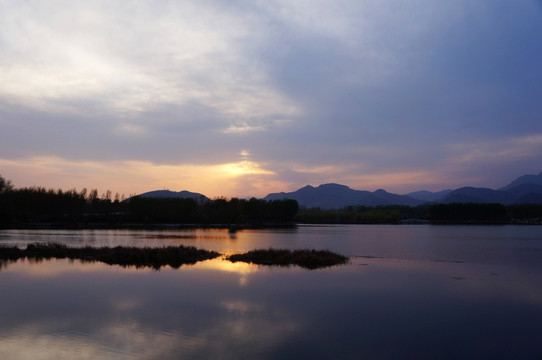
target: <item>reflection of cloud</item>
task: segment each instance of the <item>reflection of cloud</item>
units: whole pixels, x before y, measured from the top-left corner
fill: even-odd
[[[3,333],[0,339],[0,358],[5,359],[16,360],[39,359],[45,360],[100,359],[132,359],[209,358],[233,358],[240,353],[231,349],[244,346],[244,353],[265,353],[266,349],[270,349],[283,339],[286,333],[296,328],[293,323],[286,321],[267,321],[263,319],[239,318],[234,322],[216,320],[214,327],[192,335],[185,335],[179,331],[167,331],[163,332],[148,328],[136,322],[112,322],[89,336],[75,333],[52,333],[46,326],[39,324],[26,325],[22,328],[16,328],[7,333]],[[256,336],[266,340],[259,342],[252,341]]]
[[[260,312],[264,310],[264,306],[258,303],[249,302],[245,301],[237,300],[227,300],[222,302],[222,306],[229,311],[245,314],[251,312]]]
[[[202,347],[205,343],[205,339],[183,336],[177,333],[173,334],[154,332],[136,323],[112,323],[99,331],[92,339],[81,334],[60,334],[52,332],[47,327],[40,324],[27,325],[23,328],[17,328],[0,338],[0,357],[4,359],[16,360],[33,359],[53,360],[90,359],[131,359],[135,357],[143,359],[157,359],[177,348],[182,347],[189,349],[193,347]]]
[[[79,273],[106,272],[109,265],[95,262],[91,263],[82,263],[79,261],[73,261],[66,259],[55,259],[51,261],[45,260],[37,262],[36,261],[20,260],[10,263],[1,272],[10,272],[27,277],[27,276],[45,278],[54,277],[67,272]],[[141,271],[151,271],[153,270],[137,269],[134,267],[128,267],[123,270],[132,272]]]
[[[24,272],[24,268],[33,268],[27,262],[11,269],[12,274],[3,278],[11,278],[19,284],[12,295],[25,297],[14,312],[4,318],[0,330],[0,358],[13,360],[32,359],[54,360],[75,359],[128,359],[237,358],[241,347],[243,354],[254,354],[253,358],[258,358],[257,354],[266,354],[285,339],[285,331],[294,331],[298,328],[287,314],[280,312],[280,307],[266,311],[266,305],[237,298],[230,292],[233,279],[228,275],[226,283],[218,286],[218,290],[210,289],[216,274],[206,273],[199,268],[193,268],[189,271],[138,272],[131,275],[126,273],[126,269],[108,269],[87,275],[77,274],[79,268],[94,269],[93,264],[78,265],[55,261],[59,266],[56,280],[52,278],[44,282],[39,272]],[[48,290],[43,298],[26,297],[25,286],[33,284]],[[247,273],[250,266],[228,266],[229,271]],[[3,310],[13,305],[13,297],[2,297]],[[35,267],[47,271],[48,262],[44,262]],[[200,283],[194,287],[186,286],[193,281]],[[31,278],[27,279],[18,278],[13,274]],[[92,287],[99,283],[99,289]],[[198,301],[198,306],[194,306],[194,301]]]
[[[133,307],[119,317],[102,316],[98,314],[81,314],[77,317],[69,316],[56,316],[18,326],[2,332],[0,339],[0,358],[13,360],[40,359],[46,360],[83,359],[157,359],[212,358],[235,359],[241,354],[253,354],[252,358],[258,358],[258,354],[266,354],[287,339],[288,334],[298,329],[297,325],[283,313],[279,311],[265,311],[265,306],[241,300],[211,300],[207,305],[219,308],[219,316],[206,317],[204,327],[198,327],[199,320],[194,320],[207,314],[194,314],[192,309],[180,310],[185,313],[181,318],[187,320],[178,322],[172,328],[170,323],[146,323],[137,320],[130,315],[148,317],[147,312],[162,316],[172,309],[152,308],[147,302],[144,307]]]
[[[404,260],[388,258],[357,258],[356,262],[369,264],[369,270],[376,266],[380,272],[385,270],[404,275],[411,279],[415,278],[433,281],[461,298],[494,299],[509,299],[510,301],[541,306],[542,302],[542,288],[538,287],[539,279],[537,272],[527,275],[524,269],[515,270],[514,266],[481,264],[475,263],[453,261],[438,261]],[[385,289],[396,286],[397,279],[389,276],[390,283],[382,281],[373,283],[375,289]]]
[[[119,297],[121,298],[117,298],[111,299],[111,306],[115,309],[119,311],[132,311],[142,307],[145,303],[143,299],[138,299],[131,297],[130,298],[126,297]]]

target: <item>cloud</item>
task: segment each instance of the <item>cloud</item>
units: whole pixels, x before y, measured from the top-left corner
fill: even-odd
[[[113,116],[129,115],[169,104],[181,105],[194,100],[213,108],[227,118],[234,117],[256,119],[267,116],[290,116],[297,108],[266,82],[265,73],[243,56],[243,39],[250,37],[249,23],[213,7],[185,2],[162,4],[149,1],[140,2],[138,6],[128,7],[118,4],[98,1],[84,5],[67,2],[56,2],[64,8],[62,12],[55,11],[55,7],[32,2],[32,6],[5,6],[2,18],[3,30],[11,35],[3,45],[6,56],[0,60],[0,79],[4,85],[0,89],[0,95],[22,105],[46,111],[66,112],[71,100],[89,99],[108,109]]]
[[[130,136],[131,135],[136,136],[144,134],[146,132],[144,127],[139,125],[127,123],[121,123],[115,128],[115,132],[120,135],[126,135]]]
[[[237,163],[240,149],[248,149],[263,172],[252,171],[234,179],[236,189],[266,191],[266,184],[294,186],[324,182],[347,182],[353,186],[370,186],[365,177],[379,177],[392,187],[387,174],[410,174],[405,180],[432,173],[424,184],[433,184],[433,179],[447,180],[446,186],[473,180],[481,184],[485,173],[507,178],[533,168],[538,148],[530,146],[531,156],[521,155],[524,144],[502,143],[511,152],[490,147],[507,137],[522,138],[542,132],[538,94],[542,91],[542,69],[537,61],[542,55],[540,10],[533,1],[514,5],[486,0],[474,3],[419,0],[403,3],[392,1],[309,1],[224,2],[211,0],[164,2],[149,0],[128,4],[100,0],[83,3],[55,0],[46,2],[0,2],[0,151],[3,158],[33,166],[27,159],[46,158],[80,163],[127,164],[131,162],[175,167],[182,163],[209,167]],[[497,168],[499,159],[504,159],[507,170],[488,171],[489,167]],[[489,158],[487,152],[495,156],[479,169],[474,164]],[[252,178],[259,183],[252,186],[246,181]],[[87,187],[99,177],[90,176]]]
[[[242,155],[243,159],[235,162],[219,163],[206,165],[190,164],[165,165],[138,161],[119,161],[105,162],[87,161],[83,162],[54,157],[35,157],[19,159],[16,161],[0,158],[0,167],[4,173],[2,175],[14,182],[17,187],[34,186],[69,189],[96,188],[103,192],[107,189],[121,194],[138,193],[165,188],[176,191],[187,190],[202,193],[208,197],[231,196],[255,196],[250,190],[259,189],[258,195],[265,191],[272,192],[266,181],[275,176],[275,172],[264,168],[261,164]]]
[[[252,126],[246,123],[247,122],[242,122],[240,123],[232,124],[227,128],[221,131],[226,134],[245,134],[250,133],[256,131],[262,131],[266,128],[260,125]]]
[[[542,152],[542,134],[534,134],[518,137],[509,137],[498,139],[493,139],[490,141],[485,139],[472,143],[461,142],[448,145],[454,157],[454,161],[460,163],[473,163],[486,162],[503,164],[529,159],[538,158]]]

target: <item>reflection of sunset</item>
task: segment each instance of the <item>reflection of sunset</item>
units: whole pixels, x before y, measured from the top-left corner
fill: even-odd
[[[2,272],[11,272],[28,276],[37,277],[53,277],[68,273],[82,273],[103,272],[110,271],[111,265],[98,262],[83,262],[78,260],[58,259],[53,260],[43,260],[39,261],[33,260],[19,260],[15,262],[8,263],[2,270]],[[115,266],[123,271],[136,273],[155,271],[151,269],[139,269],[134,266],[123,268],[119,266]]]
[[[255,272],[260,271],[260,267],[258,265],[250,264],[242,262],[232,262],[219,258],[205,261],[196,264],[194,267],[223,271],[223,272],[236,273],[240,275],[239,284],[241,286],[245,286],[248,281],[248,275]]]
[[[364,265],[364,276],[371,277],[377,275],[381,278],[372,285],[373,289],[385,289],[394,287],[400,276],[407,278],[423,278],[424,282],[433,281],[449,287],[450,291],[460,296],[469,296],[473,298],[484,299],[504,298],[519,299],[523,302],[537,306],[542,305],[542,291],[537,284],[539,276],[535,275],[528,276],[519,274],[512,268],[502,265],[475,263],[469,263],[458,261],[428,260],[414,260],[390,258],[376,258],[354,257],[354,264],[358,266]],[[344,269],[360,274],[360,270],[353,267]],[[402,274],[394,277],[383,275],[387,274]],[[425,286],[421,283],[411,285],[418,286]]]
[[[250,264],[242,262],[237,262],[235,263],[218,258],[216,259],[208,260],[197,264],[197,266],[202,268],[213,269],[228,272],[233,272],[241,274],[247,274],[255,272],[259,270],[257,265]]]

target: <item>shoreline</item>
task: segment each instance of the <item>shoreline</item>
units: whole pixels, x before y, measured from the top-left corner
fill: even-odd
[[[215,224],[197,223],[121,223],[114,224],[110,223],[24,223],[10,225],[0,224],[0,230],[74,230],[93,230],[97,229],[110,230],[164,230],[187,229],[225,229],[233,231],[248,229],[283,228],[293,228],[299,225],[298,223],[272,223],[250,224],[223,224],[219,223]]]
[[[272,229],[295,228],[299,226],[313,225],[317,226],[328,225],[406,225],[410,226],[431,225],[437,226],[448,225],[491,225],[495,226],[502,225],[509,225],[532,226],[542,225],[542,219],[532,219],[530,220],[516,220],[495,222],[473,221],[444,221],[402,222],[378,222],[372,223],[366,222],[362,223],[350,222],[335,222],[321,223],[317,222],[281,223],[237,224],[229,224],[215,223],[211,224],[203,223],[121,223],[114,224],[110,223],[34,223],[8,224],[0,224],[0,230],[171,230],[194,229],[226,229],[233,232],[240,230],[255,229]]]

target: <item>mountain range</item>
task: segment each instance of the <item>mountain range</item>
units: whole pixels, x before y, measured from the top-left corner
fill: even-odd
[[[344,185],[332,184],[326,184],[316,187],[306,186],[296,191],[288,193],[273,193],[266,196],[265,200],[283,199],[287,198],[297,200],[301,207],[319,207],[325,209],[341,208],[352,205],[374,206],[385,205],[408,205],[413,206],[425,203],[501,203],[505,205],[531,203],[542,204],[542,173],[535,175],[525,175],[518,178],[506,186],[496,190],[486,188],[464,187],[453,190],[449,189],[437,192],[432,192],[424,190],[401,195],[389,193],[384,190],[378,190],[374,192],[354,190]]]
[[[351,206],[409,205],[414,206],[429,203],[499,203],[507,205],[514,204],[542,204],[542,173],[535,175],[527,175],[521,176],[507,185],[497,190],[486,188],[464,187],[453,190],[449,189],[436,192],[432,192],[424,190],[409,193],[404,195],[394,194],[381,189],[372,192],[352,189],[344,185],[332,183],[320,185],[316,187],[309,185],[292,192],[270,193],[262,199],[267,200],[292,199],[297,200],[300,206],[309,208],[314,207],[319,207],[323,209],[336,209]],[[145,197],[156,197],[165,198],[169,197],[184,198],[193,198],[202,201],[209,200],[205,195],[186,191],[174,192],[168,190],[150,191],[139,196]]]
[[[301,207],[318,207],[326,209],[336,208],[340,208],[351,205],[377,206],[380,205],[390,205],[394,204],[416,206],[425,202],[406,195],[400,195],[389,193],[384,190],[380,189],[374,192],[354,190],[344,185],[336,184],[325,184],[315,187],[308,185],[296,191],[287,193],[283,192],[279,193],[272,193],[263,198],[265,200],[296,199]]]

